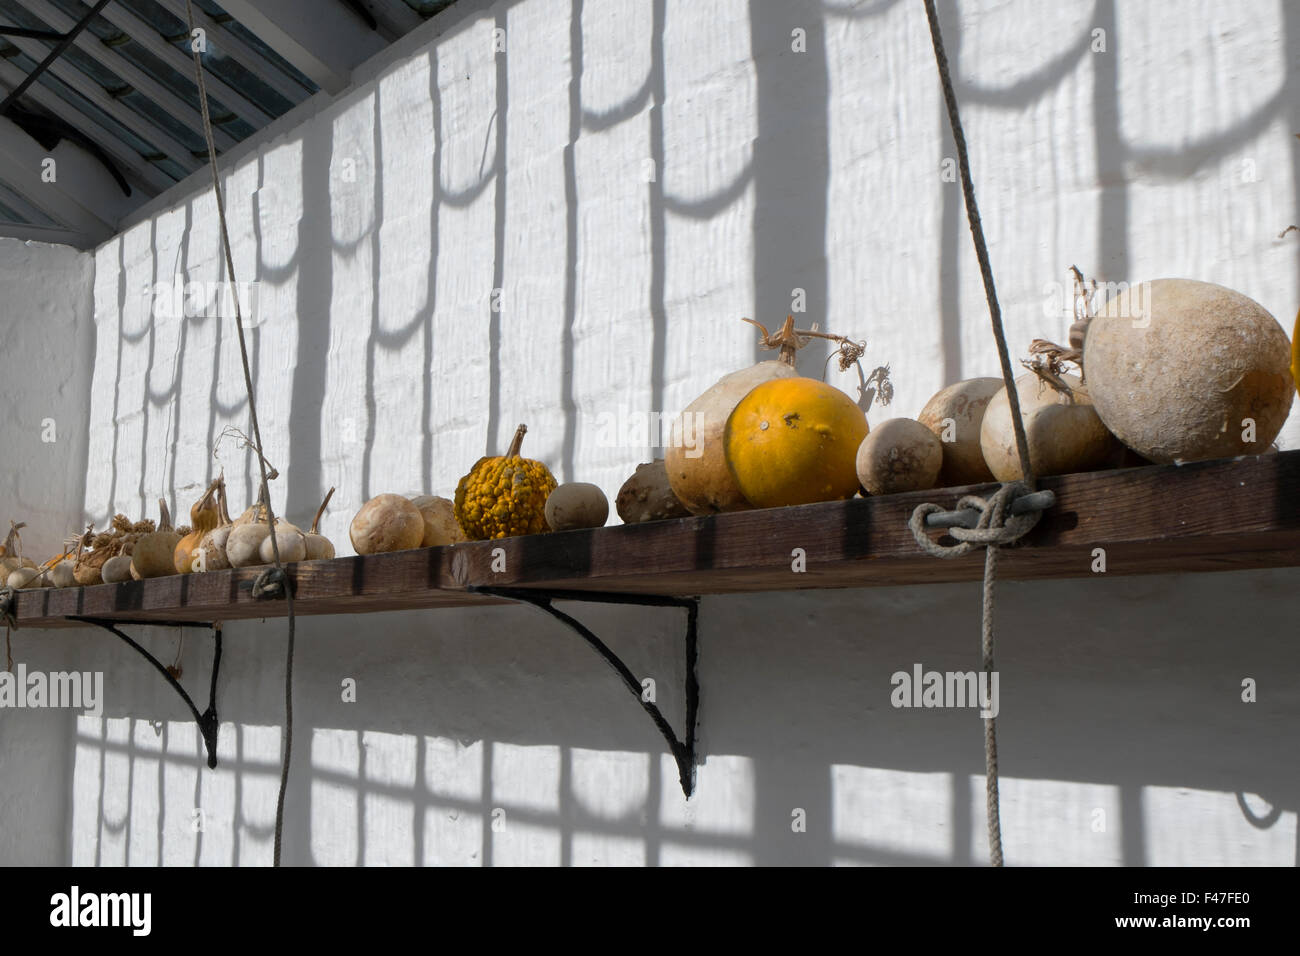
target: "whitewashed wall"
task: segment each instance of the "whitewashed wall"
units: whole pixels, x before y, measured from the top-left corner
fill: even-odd
[[[4,466],[0,471],[0,525],[7,533],[9,520],[28,523],[21,532],[24,553],[44,561],[65,537],[78,531],[85,484],[90,385],[95,338],[92,295],[93,256],[68,247],[0,238],[0,428],[4,443]],[[68,712],[0,710],[0,864],[46,863],[68,858],[73,718]],[[35,642],[15,635],[14,659],[39,670],[62,669],[67,647],[61,642]]]
[[[502,451],[517,422],[529,422],[528,453],[611,494],[651,449],[647,436],[609,442],[608,417],[674,410],[756,353],[747,314],[778,324],[802,289],[810,323],[869,340],[868,360],[892,365],[896,402],[870,416],[913,415],[944,382],[997,370],[958,186],[942,176],[951,150],[920,4],[705,0],[470,3],[456,6],[359,73],[354,88],[331,102],[320,96],[224,167],[238,279],[259,282],[261,311],[251,341],[264,441],[279,470],[276,505],[304,521],[329,486],[339,487],[324,528],[347,552],[347,520],[379,491],[448,493],[479,454]],[[981,862],[980,729],[975,715],[892,710],[888,675],[913,664],[962,670],[977,664],[977,591],[966,586],[706,600],[703,616],[700,794],[687,804],[652,727],[599,662],[562,629],[523,609],[304,620],[286,858],[289,862],[614,863]],[[1236,287],[1285,320],[1299,302],[1300,239],[1276,235],[1297,218],[1300,13],[1284,3],[968,2],[944,21],[1010,341],[1063,337],[1070,320],[1058,293],[1070,264],[1106,281],[1186,275]],[[1295,863],[1300,654],[1289,637],[1297,572],[1007,586],[1000,601],[1004,818],[1011,863]],[[160,494],[185,506],[222,466],[241,500],[253,494],[248,455],[218,437],[226,425],[247,426],[243,384],[229,318],[152,318],[144,289],[175,274],[204,283],[221,277],[212,199],[197,177],[95,253],[95,361],[85,498],[88,520],[144,509]],[[270,858],[283,625],[232,625],[222,690],[223,768],[200,771],[193,731],[175,700],[118,647],[93,646],[111,688],[106,720],[79,722],[68,831],[73,862],[254,863]],[[674,706],[681,665],[669,616],[586,611]],[[209,649],[189,642],[186,679],[203,688]],[[1258,704],[1240,703],[1241,678],[1261,680]],[[343,678],[358,679],[358,703],[339,701]],[[794,809],[808,811],[808,833],[791,833]],[[1300,440],[1299,417],[1282,434],[1284,448]],[[157,633],[151,645],[171,654],[175,637]],[[507,812],[504,832],[486,826],[496,808]]]

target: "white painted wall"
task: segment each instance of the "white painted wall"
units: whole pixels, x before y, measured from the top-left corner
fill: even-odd
[[[65,536],[78,531],[84,495],[92,361],[96,341],[92,315],[93,256],[70,247],[0,238],[0,413],[5,465],[0,471],[0,524],[7,533],[9,520],[28,523],[21,533],[24,552],[39,561],[53,554]],[[0,862],[16,864],[56,863],[67,859],[69,851],[68,811],[70,807],[73,719],[67,712],[0,710]],[[62,669],[66,648],[62,642],[39,641],[14,633],[14,659],[42,671]]]
[[[868,360],[892,365],[898,395],[871,420],[915,412],[944,382],[997,371],[958,187],[940,176],[950,147],[920,5],[706,0],[587,0],[579,6],[521,0],[457,5],[360,73],[346,95],[316,99],[224,167],[238,279],[260,283],[260,312],[251,340],[264,440],[281,472],[276,505],[304,521],[329,486],[339,487],[324,529],[346,550],[349,517],[379,491],[448,493],[478,455],[503,449],[517,421],[530,423],[526,452],[612,493],[650,450],[648,438],[602,444],[604,416],[674,410],[755,354],[747,314],[778,323],[803,288],[810,322],[869,341]],[[285,860],[292,863],[744,863],[983,862],[981,726],[973,713],[893,710],[888,677],[900,668],[971,669],[978,657],[977,589],[966,585],[706,600],[703,613],[700,794],[684,802],[660,740],[608,671],[573,637],[533,611],[500,609],[303,620],[298,647],[296,738]],[[1180,274],[1229,284],[1285,319],[1300,301],[1298,240],[1276,235],[1296,218],[1300,14],[1282,2],[1139,4],[970,1],[945,22],[1010,342],[1063,337],[1070,320],[1051,289],[1071,264],[1110,282]],[[1300,777],[1291,758],[1300,721],[1292,606],[1298,573],[1293,571],[1006,585],[999,600],[1004,834],[1010,863],[1295,863]],[[197,736],[172,694],[119,646],[74,636],[77,660],[107,670],[107,717],[78,722],[66,831],[71,862],[259,863],[269,860],[281,708],[282,624],[230,626],[221,686],[222,768],[199,770]],[[90,520],[143,509],[160,493],[185,506],[221,466],[240,498],[252,498],[251,461],[229,442],[210,454],[224,426],[247,427],[238,359],[229,318],[152,319],[144,289],[175,274],[203,282],[221,277],[212,199],[196,178],[95,253],[96,344],[85,505]],[[582,611],[657,687],[679,726],[681,661],[672,614]],[[204,688],[211,648],[192,637],[184,652],[187,684]],[[1259,703],[1240,702],[1242,678],[1260,680]],[[174,654],[174,635],[147,636],[159,654]],[[345,677],[359,681],[356,704],[339,701]],[[808,811],[807,833],[791,833],[794,809]],[[493,28],[505,28],[507,53],[493,55]],[[1284,448],[1300,440],[1298,417],[1282,433]],[[807,52],[791,52],[794,29],[806,30]]]

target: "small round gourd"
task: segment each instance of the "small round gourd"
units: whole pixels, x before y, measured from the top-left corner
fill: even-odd
[[[53,587],[60,588],[75,586],[76,582],[71,562],[65,559],[59,561],[52,566],[47,574],[47,579]]]
[[[424,522],[424,534],[419,547],[443,546],[463,542],[467,540],[455,517],[453,501],[445,497],[421,495],[411,498],[412,503],[421,511]]]
[[[386,493],[377,496],[364,504],[353,519],[350,528],[350,540],[357,553],[363,555],[401,551],[420,547],[425,533],[425,521],[420,509],[407,498],[397,494]]]
[[[548,525],[552,531],[560,531],[603,527],[609,515],[609,503],[603,491],[597,485],[581,482],[572,482],[559,485],[548,497],[545,506],[545,517]]]
[[[980,429],[988,403],[1005,385],[1001,378],[982,377],[959,381],[941,390],[926,403],[917,420],[939,438],[942,444],[943,461],[937,483],[938,487],[951,487],[988,482],[995,480],[984,459],[980,441]]]
[[[132,556],[125,554],[120,554],[106,560],[101,569],[102,583],[118,583],[132,580]]]
[[[944,448],[939,438],[920,421],[906,418],[896,418],[885,421],[874,428],[861,443],[856,458],[857,475],[864,489],[871,495],[885,495],[935,488],[944,459]]]
[[[255,523],[237,524],[231,531],[226,542],[226,555],[232,568],[253,567],[267,562],[262,561],[260,550],[262,543],[270,533],[265,521]]]
[[[298,562],[306,559],[307,554],[305,537],[300,529],[283,519],[277,519],[275,535],[266,534],[259,546],[259,555],[263,564],[273,563],[275,558],[273,547],[278,547],[280,564],[285,564]]]

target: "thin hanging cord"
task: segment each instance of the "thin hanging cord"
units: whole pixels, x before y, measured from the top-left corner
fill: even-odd
[[[982,278],[1004,381],[1007,389],[1023,480],[1032,492],[1036,484],[1031,464],[1010,355],[1007,346],[989,257],[975,196],[966,143],[934,1],[924,0],[948,116],[955,141],[967,215]]]
[[[966,143],[934,0],[924,0],[935,55],[947,112],[958,156],[958,162],[969,225],[979,265],[1010,408],[1024,486],[1027,491],[1033,491],[1036,486],[1013,371],[1004,333],[990,261],[975,196]],[[987,715],[985,722],[986,803],[990,861],[995,868],[1003,865],[999,803],[999,779],[995,719]],[[994,667],[994,590],[999,542],[993,540],[986,544],[982,605],[981,651],[983,668],[990,686]],[[998,506],[985,512],[988,526],[1001,527],[1011,499],[1015,493],[1010,485],[1005,485],[997,497]],[[913,533],[919,544],[924,537],[922,505],[913,519]],[[1042,513],[1036,512],[1031,526]],[[1026,531],[1021,531],[1011,539],[1017,538]]]
[[[292,687],[295,633],[293,593],[284,576],[275,529],[275,519],[270,498],[266,465],[256,408],[254,391],[225,212],[200,52],[194,40],[195,18],[191,0],[185,0],[196,79],[225,261],[230,284],[256,454],[259,465],[262,495],[273,554],[273,566],[280,585],[278,589],[286,599],[288,630],[285,676],[285,708],[286,716],[282,740],[283,757],[274,831],[273,866],[280,866],[285,799],[291,756],[292,732]]]

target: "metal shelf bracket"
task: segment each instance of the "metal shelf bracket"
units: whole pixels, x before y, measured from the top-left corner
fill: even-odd
[[[677,765],[681,787],[687,799],[693,795],[695,783],[696,734],[699,700],[699,686],[697,674],[699,598],[616,593],[479,586],[469,586],[468,591],[501,597],[532,605],[546,612],[572,629],[589,644],[616,673],[624,685],[647,713],[667,743]],[[678,607],[687,610],[685,641],[686,674],[685,683],[686,718],[685,739],[679,738],[656,703],[645,699],[641,683],[623,661],[593,632],[579,621],[553,606],[552,601],[569,601],[661,607]]]
[[[209,623],[187,622],[112,620],[90,617],[69,615],[67,620],[98,626],[117,636],[148,661],[180,696],[190,711],[201,733],[207,752],[207,763],[210,768],[217,768],[216,756],[219,721],[216,705],[216,690],[222,654],[222,627],[220,622]],[[207,709],[201,713],[187,691],[164,665],[141,645],[119,629],[116,625],[128,625],[175,627],[208,627],[214,632],[214,653]]]

